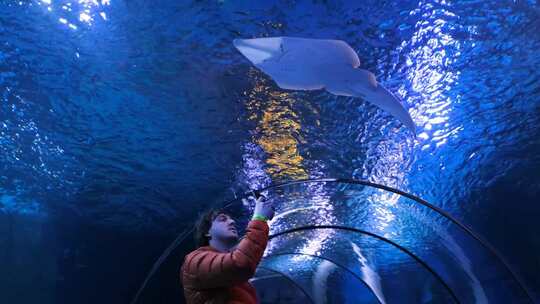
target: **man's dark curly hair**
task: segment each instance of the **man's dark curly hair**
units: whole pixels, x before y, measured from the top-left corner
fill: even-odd
[[[195,229],[194,234],[195,243],[197,247],[208,246],[210,238],[206,236],[210,229],[215,218],[220,214],[227,214],[223,210],[217,209],[209,209],[200,215],[195,225]]]

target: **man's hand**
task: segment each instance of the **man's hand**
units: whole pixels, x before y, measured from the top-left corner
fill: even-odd
[[[252,197],[249,197],[254,200],[255,200],[255,207],[253,215],[253,218],[258,217],[256,216],[263,217],[268,221],[273,218],[275,213],[273,205],[270,201],[266,201],[265,197],[261,195],[258,199],[256,199]]]

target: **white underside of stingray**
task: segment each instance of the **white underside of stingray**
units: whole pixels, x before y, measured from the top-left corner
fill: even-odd
[[[346,42],[339,40],[331,40],[285,37],[272,37],[273,38],[237,39],[233,41],[234,46],[249,60],[258,68],[268,75],[283,89],[300,90],[310,90],[325,89],[333,94],[345,96],[361,97],[388,112],[398,119],[415,134],[415,125],[407,111],[396,97],[377,82],[373,73],[359,68],[360,61],[356,53]]]

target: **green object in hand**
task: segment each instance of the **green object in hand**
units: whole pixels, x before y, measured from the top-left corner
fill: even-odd
[[[264,216],[262,215],[254,215],[252,218],[252,220],[261,220],[266,222],[267,221],[269,220]]]

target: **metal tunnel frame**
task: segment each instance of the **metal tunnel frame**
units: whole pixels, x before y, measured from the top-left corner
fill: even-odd
[[[278,274],[282,276],[290,282],[296,287],[304,294],[306,298],[310,300],[311,303],[315,304],[315,302],[313,300],[305,290],[295,281],[287,275],[279,271],[268,267],[263,266],[259,266],[256,268],[264,269],[264,270],[272,272]]]
[[[292,255],[307,256],[315,258],[324,260],[329,262],[344,270],[353,276],[357,279],[373,294],[375,299],[377,299],[377,302],[382,304],[371,287],[360,277],[355,273],[348,268],[337,262],[336,262],[332,259],[326,257],[314,255],[315,254],[311,254],[296,252],[279,252],[281,253],[273,254],[263,257],[266,258],[271,258],[277,256]]]
[[[426,263],[407,249],[400,245],[388,239],[373,233],[359,229],[350,227],[335,225],[308,225],[299,227],[288,229],[270,236],[269,237],[270,240],[276,237],[287,234],[299,231],[309,230],[324,229],[330,229],[350,231],[370,236],[387,243],[395,247],[408,255],[419,263],[435,277],[445,288],[449,293],[453,299],[455,303],[460,303],[457,297],[453,291],[437,272],[436,272]]]
[[[535,303],[532,296],[519,277],[513,270],[502,256],[496,249],[470,228],[456,219],[448,213],[443,210],[416,196],[400,190],[390,187],[363,180],[340,178],[323,178],[319,179],[304,179],[274,184],[255,190],[246,191],[242,196],[232,199],[221,204],[222,209],[226,208],[254,193],[259,194],[264,191],[285,186],[297,184],[326,182],[333,183],[341,183],[362,185],[384,190],[404,196],[434,211],[450,221],[459,227],[478,242],[496,258],[500,261],[520,287],[531,303]],[[157,260],[153,265],[147,276],[131,302],[131,304],[137,303],[139,297],[147,284],[163,262],[170,254],[177,247],[194,231],[194,226],[189,229],[187,229],[180,233],[179,235]]]

